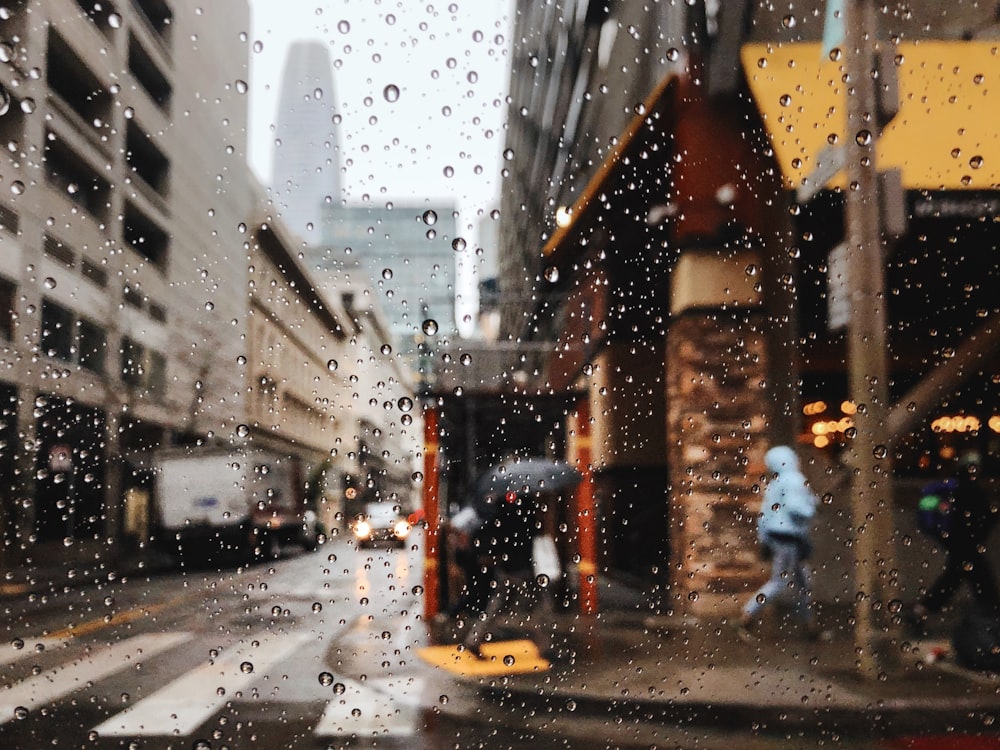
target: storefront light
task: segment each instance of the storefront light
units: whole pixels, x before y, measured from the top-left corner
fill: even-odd
[[[959,415],[954,416],[942,416],[932,421],[931,426],[932,431],[940,433],[956,433],[975,432],[979,430],[981,426],[981,421],[976,416]],[[993,420],[997,417],[993,417],[990,421],[992,427]]]
[[[802,410],[804,415],[810,416],[820,414],[826,411],[827,407],[827,403],[821,400],[817,400],[804,405]]]
[[[988,423],[989,428],[994,432],[1000,433],[1000,415],[994,415],[989,418]]]

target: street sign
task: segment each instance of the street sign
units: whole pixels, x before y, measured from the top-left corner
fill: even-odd
[[[812,199],[844,166],[846,161],[845,149],[841,145],[834,146],[828,145],[819,151],[815,158],[815,167],[812,172],[805,176],[802,183],[796,190],[796,200],[800,203],[805,203]]]

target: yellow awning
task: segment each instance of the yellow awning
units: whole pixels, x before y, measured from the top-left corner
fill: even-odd
[[[1000,190],[1000,50],[995,42],[924,41],[900,44],[896,49],[900,98],[899,112],[886,127],[877,145],[876,162],[879,169],[900,168],[904,188],[938,190]],[[746,44],[741,51],[744,69],[788,188],[796,190],[816,167],[820,151],[831,144],[845,144],[846,106],[843,61],[835,62],[822,55],[820,43],[768,44]],[[826,184],[843,187],[845,178],[842,171]]]

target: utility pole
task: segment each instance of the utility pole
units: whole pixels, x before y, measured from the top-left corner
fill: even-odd
[[[874,0],[846,0],[844,57],[847,75],[847,98],[845,234],[847,248],[848,288],[851,311],[847,332],[847,348],[850,395],[857,408],[850,446],[856,594],[854,635],[859,669],[863,676],[876,680],[884,670],[884,646],[888,627],[886,587],[890,575],[893,543],[891,529],[893,501],[892,459],[887,430],[889,407],[886,298],[885,293],[883,232],[876,161],[876,145],[882,123],[878,107],[877,20]]]

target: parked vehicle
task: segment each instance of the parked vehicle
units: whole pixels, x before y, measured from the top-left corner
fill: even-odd
[[[378,542],[384,542],[402,547],[412,528],[410,523],[398,505],[387,503],[371,503],[366,506],[365,513],[358,516],[352,524],[352,531],[360,546],[371,546]]]
[[[296,458],[260,449],[192,447],[162,451],[155,455],[154,507],[161,538],[168,546],[168,551],[188,556],[215,556],[229,552],[265,559],[277,558],[283,544],[296,544],[312,550],[317,544],[315,513],[307,508],[303,489],[301,462]]]

